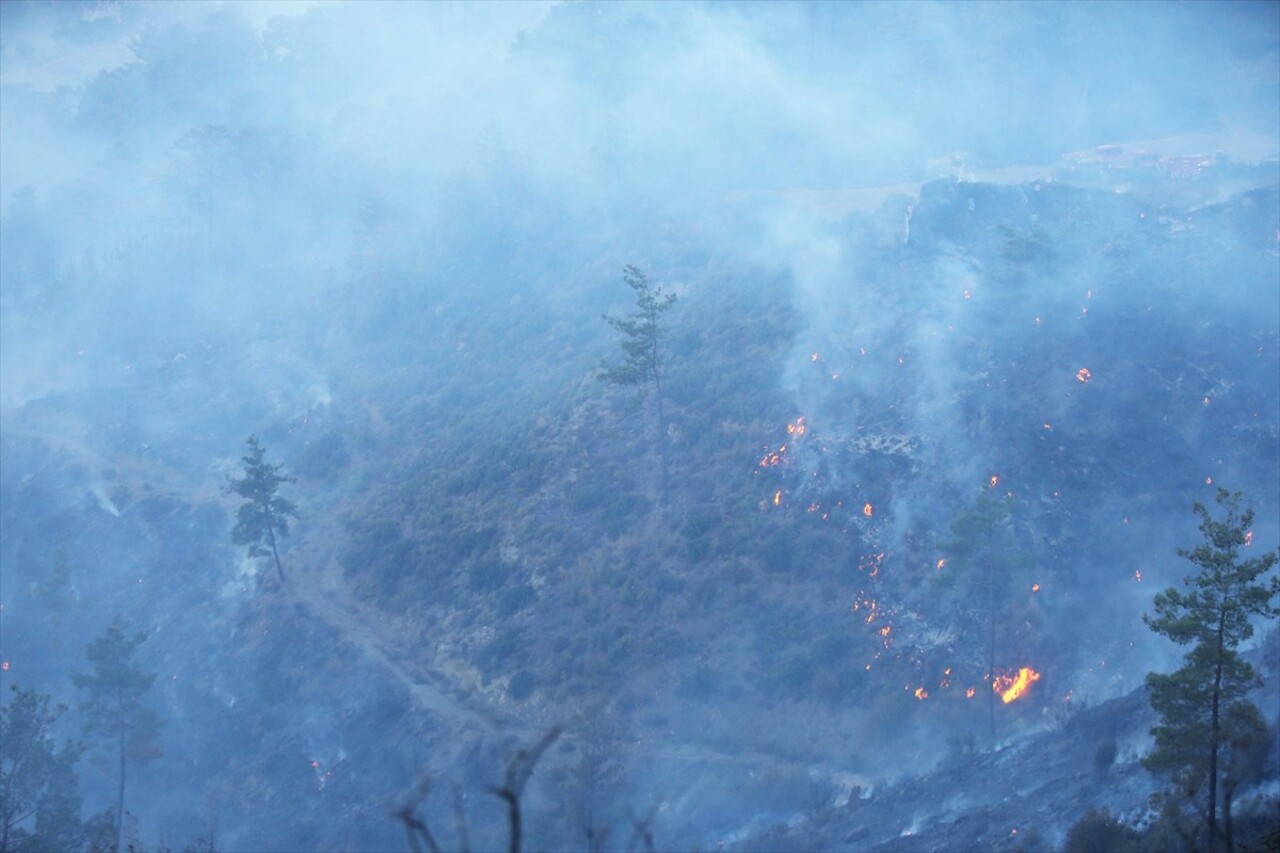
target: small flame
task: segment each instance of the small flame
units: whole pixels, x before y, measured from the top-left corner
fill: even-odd
[[[947,562],[945,558],[939,558],[936,563],[936,569],[941,570],[945,568]]]
[[[778,466],[786,461],[786,457],[787,449],[786,445],[782,445],[777,451],[772,451],[765,454],[758,463],[759,467],[766,468]]]
[[[1041,675],[1030,667],[1021,667],[1015,675],[1008,674],[996,677],[992,683],[993,690],[999,695],[1003,703],[1008,704],[1025,695],[1031,684],[1040,679]]]
[[[965,692],[965,697],[968,699],[973,698],[976,694],[976,689],[973,687],[968,687]]]
[[[1243,540],[1243,545],[1247,547],[1251,546],[1253,539],[1254,534],[1252,530],[1250,530],[1245,532]]]
[[[781,501],[782,497],[782,492],[779,490],[774,493],[773,499],[773,504],[776,506],[780,506]]]
[[[1087,383],[1091,381],[1092,377],[1091,371],[1087,368],[1081,368],[1076,374],[1076,378],[1082,383]]]
[[[1034,583],[1031,588],[1032,592],[1036,592],[1040,591],[1041,586],[1037,583]]]
[[[862,511],[864,516],[868,518],[874,516],[874,508],[872,504],[868,502],[864,504]]]
[[[989,477],[988,483],[990,488],[994,488],[998,485],[999,481],[999,475],[993,475]]]
[[[929,695],[926,689],[923,686],[915,688],[914,695],[918,700],[923,700],[927,699]]]

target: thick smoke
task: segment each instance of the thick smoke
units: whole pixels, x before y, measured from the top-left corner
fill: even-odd
[[[939,649],[938,596],[928,596],[953,535],[950,524],[985,495],[1013,494],[1021,513],[1008,527],[1039,554],[1045,593],[1023,615],[1058,628],[1016,650],[1060,664],[1041,689],[1107,699],[1135,685],[1167,652],[1138,621],[1154,589],[1180,577],[1169,555],[1195,535],[1188,504],[1212,500],[1208,481],[1245,488],[1258,510],[1261,543],[1276,541],[1274,191],[1239,196],[1250,181],[1186,182],[1166,198],[1129,182],[1065,173],[1067,154],[1106,144],[1198,155],[1273,182],[1280,120],[1280,7],[1273,3],[0,3],[0,426],[5,653],[20,659],[11,677],[60,695],[81,648],[120,609],[156,635],[147,661],[164,671],[165,715],[178,731],[235,731],[239,744],[269,737],[274,728],[297,730],[272,761],[298,771],[297,802],[272,802],[273,813],[322,818],[315,786],[341,792],[342,779],[409,778],[425,756],[474,775],[477,788],[502,764],[497,746],[468,752],[422,730],[398,735],[403,758],[390,769],[369,757],[371,733],[400,718],[409,700],[374,677],[343,666],[365,653],[297,607],[266,629],[237,609],[254,598],[250,563],[228,562],[224,486],[246,435],[258,432],[312,493],[325,493],[346,459],[431,457],[435,447],[399,448],[391,406],[427,433],[463,418],[475,426],[473,471],[510,448],[486,442],[508,424],[544,419],[612,348],[598,317],[627,310],[616,274],[624,263],[639,263],[690,306],[723,287],[731,298],[763,302],[767,282],[783,281],[793,336],[768,390],[782,388],[791,411],[778,421],[780,440],[790,441],[790,466],[764,474],[746,503],[802,513],[811,504],[872,562],[838,567],[848,578],[831,599],[834,625],[856,593],[884,592],[902,624]],[[709,747],[717,765],[686,780],[691,750],[680,745],[624,753],[630,781],[613,781],[619,802],[652,797],[684,837],[751,823],[722,792],[739,784],[752,757]],[[800,731],[778,733],[795,758],[774,775],[748,778],[759,824],[789,819],[816,775],[824,780],[865,772],[875,735],[815,766]],[[680,706],[653,714],[685,742],[760,726],[755,710],[727,703],[714,721],[685,716]],[[180,826],[202,795],[250,807],[247,792],[154,785],[152,820]],[[318,708],[288,719],[239,719],[237,710],[257,698],[284,705],[303,665],[332,692],[307,697]],[[880,742],[903,747],[881,777],[933,765],[946,736],[904,726]],[[341,842],[305,833],[270,838],[280,846],[400,841],[380,813],[355,817]],[[64,560],[73,570],[70,615],[46,643],[44,600],[34,592]],[[199,778],[219,753],[203,741],[172,737],[172,763]],[[335,574],[361,517],[313,534]],[[410,496],[388,496],[380,539],[413,535],[399,521]],[[262,841],[250,820],[224,822],[232,843]],[[547,359],[489,358],[527,344],[554,349]],[[1167,254],[1176,234],[1202,240],[1203,251]],[[864,722],[863,708],[826,720],[832,731]],[[803,437],[783,438],[785,421],[806,418]],[[215,666],[179,667],[166,649]],[[1074,653],[1072,629],[1098,639]]]

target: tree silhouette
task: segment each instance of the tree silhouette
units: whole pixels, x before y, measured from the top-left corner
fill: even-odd
[[[265,451],[255,434],[246,439],[249,451],[242,459],[244,466],[244,477],[230,480],[229,491],[245,499],[238,510],[236,523],[231,534],[234,545],[248,545],[248,554],[253,557],[271,555],[282,583],[285,579],[277,546],[277,537],[288,536],[288,518],[297,516],[296,505],[278,494],[280,484],[295,482],[294,478],[280,474],[284,465],[265,462]]]
[[[604,315],[605,321],[622,335],[619,344],[624,356],[620,364],[602,366],[599,375],[602,380],[619,385],[636,387],[643,396],[652,386],[657,413],[662,495],[665,501],[667,486],[666,424],[662,383],[664,364],[661,342],[667,332],[663,317],[676,301],[676,296],[650,284],[646,275],[635,265],[625,265],[623,273],[624,282],[635,292],[636,310],[625,318]]]
[[[1208,806],[1205,814],[1210,852],[1217,846],[1219,788],[1225,786],[1233,793],[1234,781],[1219,764],[1223,749],[1234,751],[1251,738],[1247,722],[1256,717],[1245,695],[1260,682],[1252,667],[1237,654],[1236,648],[1254,633],[1249,617],[1280,615],[1271,602],[1280,592],[1280,577],[1272,576],[1268,584],[1261,580],[1277,563],[1277,553],[1269,552],[1247,560],[1240,559],[1240,549],[1247,545],[1254,516],[1252,509],[1240,510],[1241,494],[1219,489],[1216,498],[1226,514],[1217,521],[1201,503],[1194,504],[1205,541],[1190,551],[1179,548],[1178,555],[1191,561],[1199,571],[1183,579],[1187,593],[1171,587],[1154,596],[1155,616],[1143,615],[1148,627],[1181,645],[1192,645],[1182,667],[1170,674],[1149,673],[1146,679],[1151,704],[1161,720],[1152,730],[1156,744],[1143,763],[1153,772],[1170,775],[1177,786],[1194,797],[1207,788]]]
[[[80,807],[79,782],[74,767],[83,751],[83,745],[67,740],[59,750],[52,735],[53,727],[66,709],[64,705],[50,706],[50,697],[12,685],[12,699],[0,709],[0,851],[76,849],[82,840],[83,830],[78,817]]]
[[[129,760],[144,763],[160,757],[164,752],[158,741],[160,722],[155,712],[142,704],[143,697],[155,681],[155,674],[146,672],[133,660],[136,650],[148,637],[146,631],[127,636],[125,620],[117,616],[103,635],[87,645],[86,655],[93,668],[92,674],[71,673],[76,687],[88,691],[88,697],[80,703],[85,734],[98,739],[105,747],[118,755],[119,769],[117,796],[115,806],[115,850],[121,850],[127,770]]]

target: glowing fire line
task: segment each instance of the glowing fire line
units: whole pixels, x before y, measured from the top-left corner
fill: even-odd
[[[1004,704],[1008,704],[1024,696],[1032,683],[1040,679],[1042,674],[1029,667],[1022,667],[1015,674],[1007,674],[996,677],[992,683],[992,688],[1000,697]]]

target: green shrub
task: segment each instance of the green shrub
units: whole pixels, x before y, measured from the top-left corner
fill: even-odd
[[[1109,811],[1095,809],[1085,813],[1068,831],[1063,848],[1063,853],[1129,853],[1138,849],[1140,837],[1136,831],[1110,816]]]

